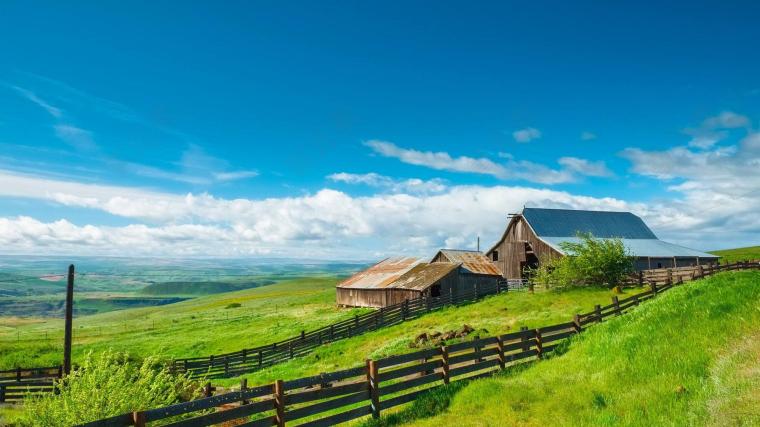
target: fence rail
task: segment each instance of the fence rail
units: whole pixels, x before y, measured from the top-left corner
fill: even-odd
[[[0,371],[0,403],[17,401],[21,400],[29,393],[34,393],[53,392],[53,381],[62,377],[62,366],[56,367],[22,368]]]
[[[153,421],[170,422],[172,426],[209,426],[229,421],[231,425],[260,426],[284,425],[320,426],[333,425],[368,416],[379,417],[382,411],[413,401],[420,395],[434,388],[456,381],[487,376],[513,365],[539,359],[554,351],[561,342],[585,330],[589,325],[601,322],[612,316],[619,316],[659,294],[684,283],[683,278],[671,281],[662,285],[652,281],[648,290],[623,299],[613,296],[610,305],[596,305],[592,311],[574,315],[572,321],[490,337],[477,337],[469,341],[392,356],[378,360],[367,360],[363,366],[288,381],[278,380],[271,384],[248,389],[244,379],[240,390],[156,409],[125,414],[84,424],[83,427],[98,427],[145,426]],[[724,266],[702,271],[702,277],[722,271],[738,269],[760,269],[760,262]]]
[[[454,294],[448,294],[437,297],[426,297],[410,300],[360,315],[308,332],[304,331],[299,335],[283,341],[229,353],[198,357],[177,359],[172,362],[172,371],[180,373],[189,372],[192,378],[228,378],[251,372],[290,359],[307,354],[316,348],[324,344],[351,337],[416,318],[424,314],[448,305],[459,305],[475,301],[487,296],[503,292],[527,289],[528,285],[526,281],[501,281],[493,285],[476,285],[471,289]]]

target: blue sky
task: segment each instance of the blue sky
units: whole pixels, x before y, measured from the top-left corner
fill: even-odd
[[[753,191],[760,182],[760,140],[756,128],[760,113],[759,6],[751,2],[663,4],[576,2],[295,2],[158,2],[128,3],[106,2],[49,3],[3,2],[0,26],[0,241],[8,253],[253,256],[289,256],[304,252],[316,257],[369,258],[396,252],[425,253],[439,246],[471,247],[477,235],[487,242],[497,239],[508,213],[524,205],[629,210],[643,216],[661,237],[702,249],[757,243],[760,221],[754,218],[760,199]]]

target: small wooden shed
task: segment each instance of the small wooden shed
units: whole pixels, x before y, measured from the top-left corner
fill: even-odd
[[[340,283],[336,287],[336,302],[338,306],[355,307],[384,307],[424,296],[436,296],[443,292],[449,292],[457,283],[457,271],[458,265],[453,263],[425,263],[422,259],[409,257],[385,259],[363,271],[357,273]]]

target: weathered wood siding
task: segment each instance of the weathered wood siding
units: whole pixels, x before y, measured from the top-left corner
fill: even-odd
[[[494,262],[503,274],[504,278],[515,279],[521,278],[522,274],[522,265],[527,261],[526,242],[532,249],[539,262],[543,260],[561,256],[561,254],[542,241],[536,236],[522,216],[518,215],[511,219],[501,240],[490,250],[485,254],[491,259],[493,259],[493,252],[498,250],[498,260]]]

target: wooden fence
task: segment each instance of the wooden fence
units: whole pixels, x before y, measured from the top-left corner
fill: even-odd
[[[503,292],[527,289],[523,281],[502,281],[495,285],[485,286],[476,286],[469,290],[437,297],[423,297],[373,311],[309,332],[302,331],[300,335],[279,342],[229,353],[201,357],[177,359],[172,362],[172,371],[179,373],[189,372],[192,378],[222,378],[238,376],[296,357],[304,355],[324,344],[351,337],[416,318],[429,312],[448,305],[458,305],[472,302],[487,296]]]
[[[368,416],[379,417],[381,412],[412,401],[432,389],[451,382],[490,375],[513,365],[542,358],[553,351],[562,341],[611,316],[618,316],[659,294],[683,283],[682,279],[661,285],[652,281],[648,290],[623,299],[613,296],[610,305],[596,305],[592,311],[574,315],[572,321],[555,325],[484,338],[476,337],[470,341],[393,356],[378,360],[367,360],[363,366],[289,381],[279,380],[271,384],[248,389],[244,379],[240,390],[156,409],[134,412],[83,424],[87,427],[145,426],[154,422],[176,426],[210,426],[216,424],[254,426],[283,426],[287,425],[320,426],[333,425]],[[760,263],[729,265],[702,271],[703,276],[734,269],[760,269]]]
[[[719,272],[758,268],[760,264],[760,260],[746,260],[722,265],[718,263],[706,265],[700,265],[672,268],[665,268],[648,270],[644,270],[640,272],[635,276],[631,278],[631,282],[637,282],[641,284],[648,284],[655,283],[659,285],[692,280],[708,276]]]
[[[57,367],[25,368],[18,368],[11,370],[0,371],[0,403],[18,401],[24,398],[29,393],[53,392],[53,380],[61,378],[62,374],[62,367]]]

